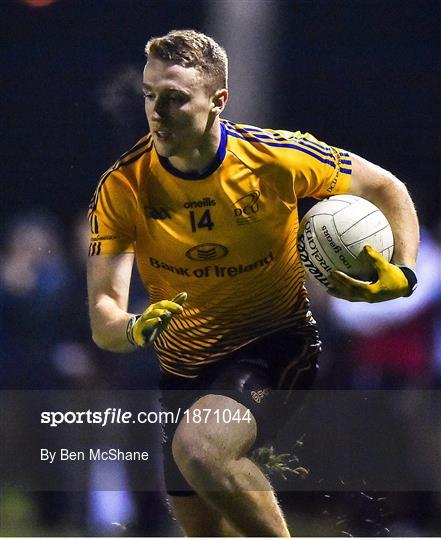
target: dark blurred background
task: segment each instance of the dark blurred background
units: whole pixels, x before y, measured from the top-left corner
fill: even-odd
[[[230,119],[296,130],[308,130],[330,143],[347,148],[387,167],[408,183],[420,211],[420,220],[429,225],[436,221],[441,203],[440,164],[440,3],[436,1],[343,1],[239,0],[235,2],[200,0],[57,0],[46,7],[32,8],[20,1],[1,0],[2,146],[2,217],[6,218],[20,209],[42,206],[56,212],[67,227],[85,206],[100,174],[146,130],[138,81],[144,64],[143,48],[149,36],[162,34],[173,28],[193,28],[208,31],[230,46],[232,89]],[[236,66],[234,45],[244,42],[243,32],[252,34],[242,55],[254,64],[252,74],[244,63]],[[265,97],[264,109],[252,106],[254,100],[261,100],[261,86]],[[238,110],[235,102],[247,100],[246,111]],[[234,95],[234,88],[239,86],[246,96]],[[140,96],[128,102],[130,91]],[[261,7],[265,21],[255,14]],[[118,96],[109,97],[112,85]]]
[[[151,352],[126,357],[100,352],[90,341],[86,307],[85,262],[87,239],[85,218],[88,202],[101,174],[147,131],[140,85],[144,60],[144,46],[149,37],[179,28],[193,28],[210,34],[226,47],[230,60],[230,100],[225,116],[231,120],[268,127],[307,131],[330,144],[348,149],[394,172],[407,185],[415,201],[424,230],[419,264],[420,290],[410,299],[370,309],[335,302],[311,285],[312,301],[325,346],[318,386],[351,389],[441,388],[441,184],[440,121],[441,117],[440,52],[441,5],[439,1],[309,0],[0,0],[1,133],[0,332],[0,389],[154,389],[158,374]],[[111,523],[124,521],[132,535],[180,535],[179,530],[169,516],[162,494],[131,493],[129,480],[120,472],[125,489],[111,497],[108,493],[26,493],[12,486],[0,493],[0,529],[2,535],[124,534],[124,529]],[[323,494],[281,495],[295,535],[413,536],[439,534],[440,494],[420,492],[387,494],[388,510],[381,519],[360,494],[344,493],[323,504]],[[135,279],[132,303],[143,307],[147,299]],[[406,426],[413,408],[403,410],[398,422]],[[441,433],[438,414],[426,431]],[[428,464],[425,474],[441,474],[438,464]],[[407,451],[414,444],[410,433]],[[158,465],[158,487],[162,482]]]

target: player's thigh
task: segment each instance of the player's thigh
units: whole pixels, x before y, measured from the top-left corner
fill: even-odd
[[[206,503],[199,495],[194,494],[186,496],[169,496],[170,504],[174,515],[187,536],[192,537],[235,537],[240,535],[238,533],[219,512]]]
[[[180,463],[187,461],[205,461],[215,465],[229,459],[236,459],[245,455],[252,446],[256,438],[257,430],[256,421],[245,405],[226,395],[214,394],[208,394],[201,397],[189,408],[185,418],[180,421],[173,438],[172,449],[176,461]]]

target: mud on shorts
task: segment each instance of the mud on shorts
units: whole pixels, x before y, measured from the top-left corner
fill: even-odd
[[[236,351],[217,363],[207,366],[197,379],[185,379],[163,374],[160,382],[162,410],[175,413],[180,409],[181,415],[203,396],[213,394],[229,396],[244,405],[256,420],[257,428],[257,437],[250,451],[273,439],[289,420],[304,398],[304,392],[295,392],[309,389],[314,381],[318,366],[318,357],[321,349],[317,331],[312,325],[307,335],[300,335],[288,330],[282,331],[260,339]],[[193,495],[194,492],[181,473],[174,460],[172,453],[172,439],[179,423],[167,422],[163,424],[163,452],[165,481],[168,494],[175,496]]]

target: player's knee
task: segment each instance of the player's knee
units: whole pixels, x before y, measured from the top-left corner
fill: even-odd
[[[210,468],[210,464],[213,460],[211,444],[204,440],[204,438],[199,432],[197,436],[191,426],[184,425],[179,427],[174,436],[172,443],[172,451],[174,459],[179,469],[184,475],[189,472],[202,473],[206,468]]]
[[[175,433],[172,443],[172,450],[175,461],[181,472],[194,472],[198,474],[208,473],[213,474],[214,471],[220,471],[227,466],[230,461],[244,456],[255,440],[256,434],[256,426],[254,418],[245,415],[246,408],[242,405],[228,397],[211,395],[202,397],[190,410],[190,415],[180,423]],[[220,411],[237,407],[244,418],[250,418],[250,421],[224,423],[214,411]],[[200,410],[211,411],[202,421],[194,422],[187,421],[191,417],[192,411]]]

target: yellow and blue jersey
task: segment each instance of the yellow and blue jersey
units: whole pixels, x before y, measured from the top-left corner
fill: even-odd
[[[181,291],[188,291],[188,296],[183,315],[172,319],[168,329],[154,341],[161,367],[167,373],[188,378],[196,377],[202,367],[221,360],[229,353],[263,336],[288,328],[305,337],[312,323],[304,283],[304,274],[297,251],[298,199],[305,197],[321,198],[348,192],[351,175],[351,161],[348,153],[319,141],[309,134],[263,129],[221,120],[221,141],[216,158],[211,167],[201,175],[184,174],[174,169],[168,161],[157,154],[150,134],[143,138],[102,176],[90,205],[89,220],[91,231],[90,256],[109,255],[134,251],[140,275],[152,302],[171,298]]]

